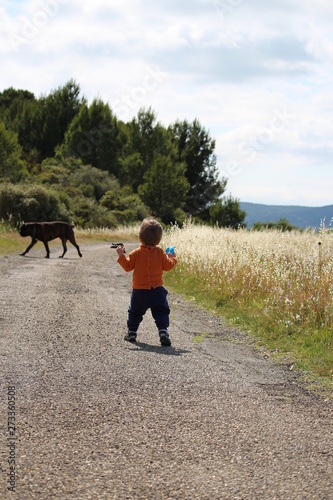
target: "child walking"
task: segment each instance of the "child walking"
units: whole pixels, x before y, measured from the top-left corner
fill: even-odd
[[[140,247],[131,252],[127,259],[125,255],[125,250],[123,246],[117,246],[117,252],[119,256],[117,261],[127,273],[133,270],[132,289],[131,300],[129,305],[127,323],[128,331],[124,338],[126,341],[134,343],[136,342],[138,328],[147,310],[150,309],[158,329],[161,345],[166,346],[170,346],[171,342],[168,331],[170,310],[167,299],[167,291],[163,286],[163,271],[169,271],[174,268],[177,263],[176,255],[166,254],[163,249],[157,246],[161,241],[163,229],[160,223],[152,217],[147,217],[143,221],[140,227],[139,234]]]

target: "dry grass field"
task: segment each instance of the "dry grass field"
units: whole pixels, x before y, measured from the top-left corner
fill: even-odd
[[[181,230],[176,226],[171,228],[164,239],[166,245],[173,244],[180,262],[171,277],[167,276],[167,283],[197,300],[216,310],[238,325],[249,330],[279,355],[289,354],[303,369],[312,370],[319,375],[333,379],[333,234],[323,226],[318,234],[313,231],[297,232],[283,232],[271,230],[257,232],[245,230],[232,230],[196,225],[189,222]]]

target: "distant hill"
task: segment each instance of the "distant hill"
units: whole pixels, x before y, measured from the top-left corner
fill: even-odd
[[[279,219],[284,218],[293,225],[304,229],[309,227],[319,229],[321,220],[325,218],[326,227],[328,227],[329,223],[333,216],[333,205],[318,207],[268,205],[245,202],[240,202],[240,208],[246,212],[247,216],[245,220],[249,229],[254,222],[277,222]]]

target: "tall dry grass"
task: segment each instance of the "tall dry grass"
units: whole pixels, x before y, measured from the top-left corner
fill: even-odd
[[[321,344],[332,358],[333,304],[333,234],[323,226],[318,234],[314,231],[296,232],[265,231],[255,232],[244,230],[232,230],[195,225],[189,222],[181,230],[176,226],[172,227],[165,237],[165,243],[174,245],[178,256],[177,277],[179,285],[192,282],[193,289],[201,291],[201,295],[208,295],[215,306],[224,307],[224,311],[243,316],[259,329],[264,330],[266,338],[284,338],[284,344],[299,343],[299,348],[304,349],[307,344],[311,352]]]
[[[75,233],[80,238],[84,240],[91,240],[95,241],[97,240],[108,241],[112,240],[127,241],[133,240],[137,241],[139,232],[140,224],[126,225],[121,225],[114,229],[101,227],[88,228],[86,229],[78,227],[75,228]]]

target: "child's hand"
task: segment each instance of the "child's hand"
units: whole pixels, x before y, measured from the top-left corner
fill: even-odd
[[[125,254],[125,247],[123,245],[119,245],[116,249],[117,253],[119,256],[119,257]]]
[[[172,257],[176,257],[175,251],[173,246],[168,246],[166,249],[166,253],[169,258]]]

